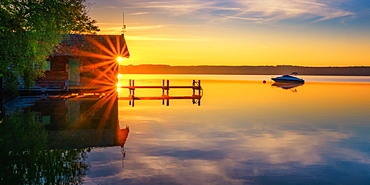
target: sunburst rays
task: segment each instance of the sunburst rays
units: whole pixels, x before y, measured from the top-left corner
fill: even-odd
[[[77,52],[82,59],[84,64],[82,74],[83,81],[83,85],[87,88],[93,89],[94,92],[98,91],[110,94],[116,92],[116,90],[118,79],[117,79],[119,63],[130,57],[129,52],[123,35],[117,35],[111,36],[106,35],[102,36],[89,36],[85,38],[92,44],[92,48],[88,48],[88,51],[80,50]]]
[[[129,59],[129,52],[123,35],[105,35],[103,36],[89,35],[85,37],[88,42],[77,51],[77,55],[78,55],[82,65],[80,68],[81,83],[83,89],[76,98],[86,99],[93,98],[96,102],[82,115],[83,119],[88,119],[96,114],[101,114],[100,120],[95,134],[99,136],[108,123],[111,118],[119,115],[116,115],[118,110],[118,103],[117,90],[119,61],[117,61],[117,57]],[[101,112],[101,108],[105,108],[103,112]]]

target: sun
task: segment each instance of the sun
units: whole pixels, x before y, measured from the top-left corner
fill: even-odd
[[[117,62],[120,63],[124,60],[126,59],[120,56],[117,56],[116,59]]]

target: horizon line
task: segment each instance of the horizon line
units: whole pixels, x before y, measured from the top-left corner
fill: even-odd
[[[296,65],[177,65],[159,64],[135,64],[137,65],[131,64],[127,64],[129,65],[119,65],[122,66],[160,66],[179,67],[306,67],[323,68],[340,67],[344,67],[342,68],[349,67],[360,67],[369,68],[370,66],[355,66],[357,65],[349,66],[314,66]]]

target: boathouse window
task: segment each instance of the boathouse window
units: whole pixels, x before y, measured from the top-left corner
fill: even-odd
[[[50,61],[46,61],[46,63],[43,69],[46,71],[50,71],[51,69],[51,62]]]

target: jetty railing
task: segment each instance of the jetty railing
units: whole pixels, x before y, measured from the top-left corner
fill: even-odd
[[[130,79],[129,82],[129,86],[120,86],[117,88],[124,88],[129,89],[129,96],[127,97],[119,97],[119,100],[129,100],[129,104],[133,106],[134,106],[135,99],[136,100],[162,100],[162,105],[167,104],[165,105],[169,106],[169,100],[172,99],[191,99],[193,104],[197,104],[200,105],[200,100],[203,95],[203,90],[201,86],[201,81],[199,80],[193,80],[192,85],[190,86],[174,86],[170,85],[170,81],[168,80],[162,80],[162,85],[154,86],[137,86],[135,85],[135,81]],[[138,89],[162,89],[162,94],[161,96],[151,97],[139,97],[135,96],[135,90],[137,90]],[[170,96],[170,89],[192,89],[192,95],[190,96]]]

